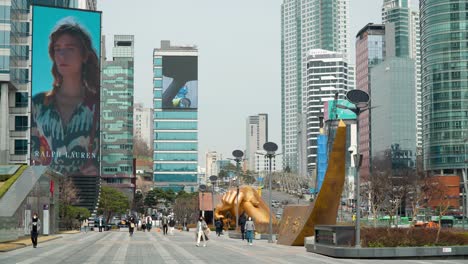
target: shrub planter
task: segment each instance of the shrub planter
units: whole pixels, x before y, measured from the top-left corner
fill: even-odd
[[[366,248],[344,247],[318,244],[314,244],[309,241],[305,246],[308,252],[311,252],[323,255],[339,258],[428,258],[439,257],[443,258],[450,257],[454,257],[468,259],[468,246],[457,246],[435,247],[402,247]]]
[[[393,228],[363,228],[361,231],[361,248],[350,247],[350,243],[339,243],[339,230],[334,226],[316,226],[315,234],[322,237],[307,237],[305,240],[305,246],[308,252],[310,252],[340,258],[443,258],[452,257],[468,259],[468,234],[447,229],[441,231],[439,239],[435,244],[437,229],[421,228],[423,229]],[[349,241],[349,237],[345,240]]]

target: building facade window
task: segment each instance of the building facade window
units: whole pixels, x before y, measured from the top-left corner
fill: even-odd
[[[26,116],[15,116],[15,131],[26,131],[28,128],[28,117]]]
[[[162,66],[162,59],[161,57],[158,57],[154,58],[154,62],[153,60],[154,66]]]
[[[28,152],[28,141],[26,140],[20,139],[22,140],[15,140],[14,143],[14,151],[15,155],[26,155]]]
[[[26,92],[16,92],[15,97],[15,107],[28,107],[28,93]]]

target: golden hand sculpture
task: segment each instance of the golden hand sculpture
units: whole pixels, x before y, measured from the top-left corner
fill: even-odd
[[[255,223],[258,232],[266,232],[268,229],[269,219],[269,215],[270,211],[268,206],[263,200],[255,189],[249,186],[243,186],[239,188],[239,195],[238,199],[237,198],[237,189],[235,188],[230,190],[222,196],[221,203],[216,206],[215,215],[216,218],[225,218],[226,213],[229,212],[232,216],[236,215],[237,199],[239,203],[239,215],[242,215],[244,213],[252,217]],[[272,214],[272,223],[276,228],[277,222],[276,217]]]

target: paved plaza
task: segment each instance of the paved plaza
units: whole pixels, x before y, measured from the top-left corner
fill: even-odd
[[[151,233],[137,232],[131,238],[127,232],[110,231],[112,232],[93,232],[74,234],[63,234],[61,238],[44,243],[40,243],[37,248],[27,247],[4,253],[0,253],[0,263],[5,264],[16,263],[21,264],[36,263],[59,264],[72,263],[97,263],[101,264],[110,263],[168,263],[172,264],[181,263],[270,263],[325,263],[329,264],[350,263],[393,263],[397,264],[408,263],[423,264],[427,263],[456,264],[467,263],[467,260],[382,260],[336,259],[306,252],[305,247],[291,247],[267,243],[267,241],[254,241],[254,245],[250,246],[244,241],[226,238],[228,236],[216,237],[212,233],[207,247],[195,247],[195,232],[177,232],[172,236],[164,236],[160,233],[152,231]]]

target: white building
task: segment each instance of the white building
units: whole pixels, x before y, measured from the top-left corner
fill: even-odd
[[[319,49],[314,49],[309,52],[307,67],[308,73],[307,77],[308,81],[308,85],[305,89],[307,97],[307,108],[306,112],[307,116],[307,166],[309,171],[315,171],[317,155],[317,138],[320,132],[320,117],[323,117],[323,112],[324,102],[336,99],[345,99],[346,92],[348,91],[348,66],[345,55],[340,53]]]
[[[323,49],[338,52],[349,56],[350,41],[349,18],[349,0],[324,1],[318,0],[284,0],[281,7],[282,19],[282,114],[282,148],[284,166],[302,175],[306,175],[306,154],[305,134],[306,90],[302,88],[307,86],[307,61],[308,51],[312,49]]]
[[[421,68],[421,59],[420,36],[420,30],[419,11],[415,10],[411,10],[410,17],[410,54],[410,58],[414,59],[416,64],[415,66],[416,74],[415,72],[416,96],[416,121],[417,125],[416,129],[417,137],[416,135],[418,153],[422,148],[422,103]]]
[[[153,112],[151,108],[146,108],[141,104],[134,104],[134,125],[133,132],[135,138],[139,138],[148,145],[149,148],[151,148],[153,143],[153,128],[152,124]]]
[[[268,140],[268,114],[259,114],[255,116],[248,116],[246,124],[246,149],[245,158],[247,162],[247,169],[251,171],[255,171],[256,157],[255,153],[260,150],[263,150],[263,146]]]
[[[207,181],[211,175],[218,175],[219,170],[217,161],[221,159],[221,156],[215,151],[211,151],[207,153],[206,154],[206,175],[207,179],[204,180]]]
[[[269,169],[269,158],[266,157],[266,151],[262,150],[255,152],[255,173],[259,173],[258,174],[260,178],[266,178],[264,177],[268,175]],[[272,160],[272,172],[277,172],[282,171],[282,157],[280,156],[275,156]]]

